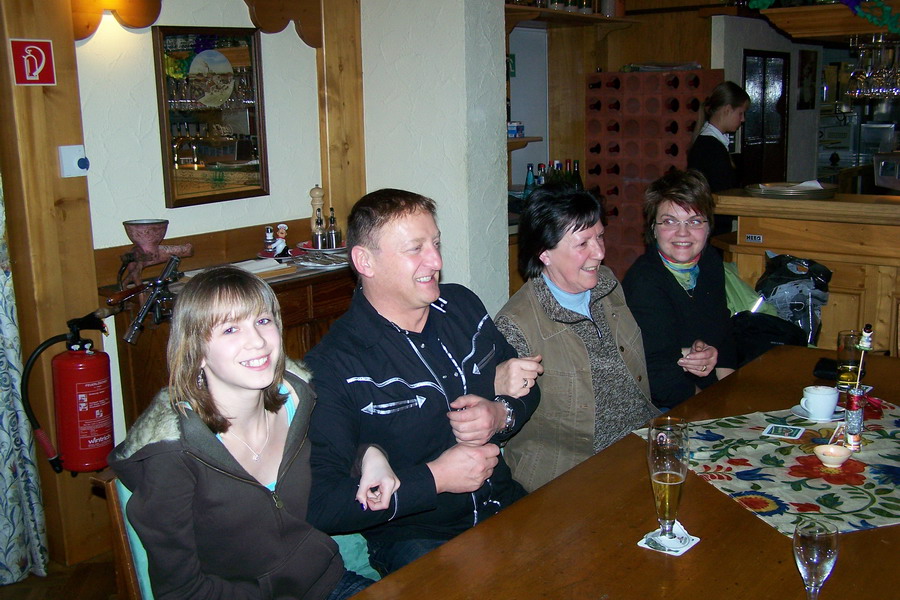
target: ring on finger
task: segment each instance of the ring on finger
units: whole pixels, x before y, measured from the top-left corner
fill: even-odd
[[[701,370],[703,372],[705,372],[707,369],[707,365],[702,365]]]
[[[528,387],[528,382],[527,378],[523,378],[523,385],[522,387],[523,389]]]

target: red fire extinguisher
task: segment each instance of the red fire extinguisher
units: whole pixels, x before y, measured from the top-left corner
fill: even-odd
[[[67,321],[69,333],[52,337],[39,345],[27,360],[23,371],[22,390],[23,404],[37,440],[43,449],[54,471],[58,473],[65,469],[75,475],[79,472],[100,471],[108,465],[106,459],[113,447],[113,421],[110,382],[110,358],[105,352],[94,350],[92,340],[81,338],[80,331],[90,329],[108,332],[97,311],[80,318]],[[55,356],[51,362],[53,381],[58,453],[47,435],[41,428],[31,408],[27,390],[30,373],[40,354],[49,347],[65,340],[67,350]]]

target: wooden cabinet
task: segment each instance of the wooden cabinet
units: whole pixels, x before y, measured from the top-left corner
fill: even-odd
[[[818,342],[819,347],[835,349],[837,331],[859,327],[870,322],[876,330],[875,348],[898,354],[898,312],[900,308],[900,250],[896,243],[900,236],[900,198],[884,196],[842,195],[828,201],[772,200],[751,197],[735,191],[718,197],[716,213],[738,215],[738,237],[725,243],[718,239],[717,245],[726,249],[726,259],[736,262],[741,278],[753,286],[765,270],[765,250],[816,260],[834,272],[829,285],[829,300],[822,310],[822,327]]]
[[[271,284],[277,294],[281,307],[284,330],[285,355],[292,358],[302,358],[324,335],[332,323],[348,309],[355,285],[355,277],[348,268],[278,281]],[[120,341],[118,351],[126,425],[130,426],[148,405],[158,390],[167,385],[166,345],[168,341],[169,322],[158,325],[148,325],[134,346]],[[125,331],[140,307],[135,304],[116,316],[117,331]]]

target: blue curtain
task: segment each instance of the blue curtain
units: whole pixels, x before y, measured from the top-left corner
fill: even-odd
[[[0,179],[0,464],[3,470],[0,474],[0,500],[0,584],[9,584],[23,579],[31,573],[45,576],[48,557],[45,523],[38,470],[35,461],[35,447],[30,424],[24,412],[20,393],[22,370],[21,347],[16,312],[13,283],[7,245],[5,207]]]

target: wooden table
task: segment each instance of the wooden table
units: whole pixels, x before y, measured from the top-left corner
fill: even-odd
[[[804,598],[803,584],[793,559],[791,540],[690,471],[678,519],[702,541],[679,558],[639,548],[636,542],[657,526],[645,458],[645,442],[632,434],[491,518],[354,597],[360,600],[418,598],[522,599],[526,598],[579,599],[746,599]],[[670,412],[693,421],[788,407],[795,405],[803,387],[816,381],[811,373],[818,358],[834,352],[784,346],[773,350]],[[891,573],[900,551],[900,525],[842,534],[837,565],[823,589],[821,599],[857,597],[882,598],[895,594]],[[900,359],[875,356],[868,362],[866,382],[877,387],[873,393],[892,403],[900,402]]]

